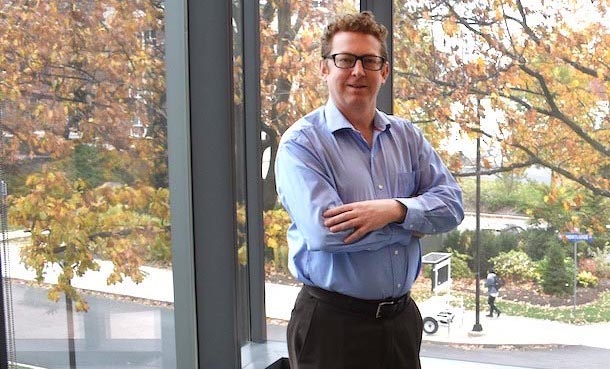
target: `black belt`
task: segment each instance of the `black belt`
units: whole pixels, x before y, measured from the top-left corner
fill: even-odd
[[[304,285],[303,290],[308,293],[311,297],[340,309],[354,312],[378,319],[392,318],[402,312],[407,304],[410,300],[410,292],[400,297],[381,300],[368,300],[356,298],[316,287]]]

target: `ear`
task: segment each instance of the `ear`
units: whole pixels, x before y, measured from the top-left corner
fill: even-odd
[[[328,63],[328,59],[322,59],[319,64],[320,73],[322,74],[324,80],[326,78],[330,71],[329,68]]]
[[[388,62],[387,61],[381,71],[381,75],[383,79],[382,83],[385,83],[386,80],[389,75],[390,71],[390,63]]]

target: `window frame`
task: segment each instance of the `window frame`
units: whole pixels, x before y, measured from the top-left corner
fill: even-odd
[[[237,260],[235,203],[234,160],[232,2],[224,0],[166,0],[166,37],[168,141],[171,204],[176,354],[178,368],[192,368],[241,367],[240,341],[238,335],[237,296],[238,292],[236,276]],[[262,154],[261,149],[259,7],[259,2],[242,1],[243,16],[245,131],[247,186],[247,224],[250,307],[250,342],[266,344],[266,336],[264,254],[262,208]],[[362,0],[360,9],[374,11],[378,19],[392,32],[392,3],[380,0]],[[380,109],[392,114],[392,78],[391,73],[377,100]],[[392,56],[392,38],[388,42],[390,61]]]

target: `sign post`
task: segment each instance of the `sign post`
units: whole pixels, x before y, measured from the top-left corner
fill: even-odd
[[[578,242],[582,241],[591,242],[594,237],[588,234],[574,233],[566,233],[562,235],[566,239],[573,244],[574,273],[574,283],[573,290],[574,288],[573,297],[573,303],[572,316],[574,316],[576,307],[577,289],[577,283],[578,281],[577,276],[578,272],[577,251]]]

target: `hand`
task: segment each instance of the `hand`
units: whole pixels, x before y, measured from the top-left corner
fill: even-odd
[[[351,243],[360,239],[370,232],[380,229],[392,222],[402,222],[406,215],[407,210],[405,206],[396,200],[390,199],[384,199],[380,200],[370,200],[345,204],[328,210],[323,213],[324,218],[324,224],[331,232],[335,233],[347,230],[353,229],[353,232],[348,235],[344,240],[345,243]]]

